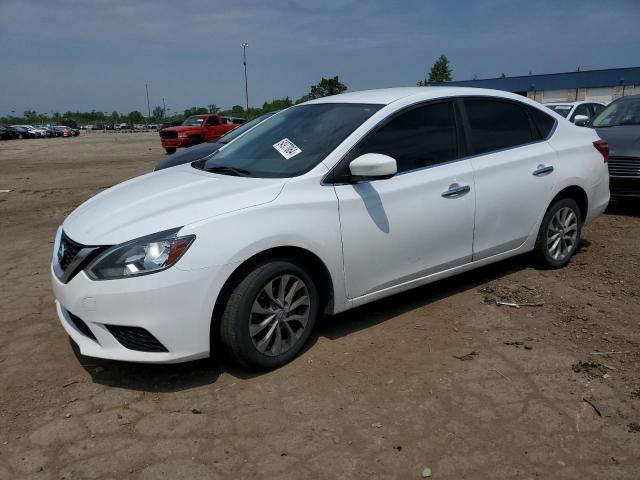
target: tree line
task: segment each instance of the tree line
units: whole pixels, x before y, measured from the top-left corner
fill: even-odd
[[[129,125],[148,123],[153,123],[157,124],[179,122],[191,115],[200,114],[216,113],[221,115],[245,118],[254,118],[262,114],[286,108],[313,99],[345,92],[348,88],[336,77],[322,78],[319,83],[311,86],[307,94],[296,100],[286,97],[266,102],[260,107],[250,107],[248,111],[241,105],[235,105],[228,109],[223,110],[213,103],[206,106],[194,106],[186,109],[182,112],[174,112],[170,116],[163,106],[155,106],[149,119],[139,111],[135,110],[125,114],[114,111],[110,114],[93,110],[89,112],[69,111],[62,113],[54,111],[51,115],[41,113],[31,110],[24,111],[21,117],[15,115],[0,117],[0,124],[30,124],[34,125],[49,124],[63,124],[67,122],[74,122],[80,125],[115,125],[125,123]],[[451,64],[445,55],[440,55],[436,60],[424,79],[417,82],[417,86],[424,86],[453,80]],[[504,78],[504,73],[500,76]]]

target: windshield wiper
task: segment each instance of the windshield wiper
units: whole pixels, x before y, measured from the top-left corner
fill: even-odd
[[[225,166],[211,166],[213,167],[206,168],[205,171],[213,173],[217,173],[226,175],[241,176],[248,176],[252,173],[250,171],[240,168]]]

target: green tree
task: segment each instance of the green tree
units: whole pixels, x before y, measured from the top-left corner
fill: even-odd
[[[506,78],[507,78],[504,72],[502,72],[499,78],[503,79]]]
[[[265,102],[262,107],[262,111],[259,113],[265,113],[285,109],[293,105],[292,100],[288,96],[283,99],[275,99],[270,102]]]
[[[127,116],[127,118],[130,124],[138,124],[142,122],[144,118],[143,114],[137,110],[130,112]]]
[[[38,115],[35,111],[31,110],[27,110],[23,112],[26,123],[31,124],[36,124],[38,119]]]
[[[433,65],[429,73],[428,77],[424,80],[418,82],[417,86],[426,86],[435,83],[447,82],[452,80],[452,70],[450,66],[448,58],[444,55],[440,55],[436,60]]]
[[[311,86],[309,94],[307,95],[308,99],[315,99],[338,94],[342,93],[347,90],[347,86],[340,82],[338,76],[330,78],[326,78],[322,77],[321,81],[316,85]]]
[[[152,113],[152,117],[155,123],[163,122],[165,118],[165,113],[166,113],[164,108],[160,106],[156,106],[153,110]]]
[[[212,103],[208,105],[208,113],[217,114],[220,110],[220,109],[217,105]]]
[[[184,118],[188,117],[192,115],[205,114],[209,113],[208,109],[204,107],[198,107],[194,106],[185,110],[184,111]]]

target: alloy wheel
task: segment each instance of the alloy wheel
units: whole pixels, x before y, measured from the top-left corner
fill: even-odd
[[[272,279],[260,290],[252,305],[249,322],[250,335],[255,348],[264,355],[271,356],[281,355],[291,349],[301,337],[307,326],[311,310],[309,292],[307,286],[299,277],[289,274],[283,274]]]
[[[552,259],[558,261],[562,261],[572,254],[576,247],[578,234],[578,219],[574,210],[569,207],[562,207],[553,216],[550,221],[547,229],[546,242],[548,252]]]

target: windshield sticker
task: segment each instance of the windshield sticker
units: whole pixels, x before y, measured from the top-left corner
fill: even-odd
[[[297,155],[303,151],[297,147],[294,143],[287,138],[286,137],[272,146],[287,160]]]

